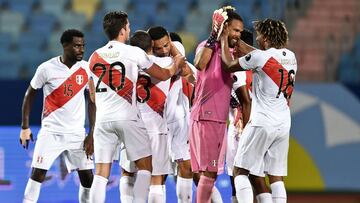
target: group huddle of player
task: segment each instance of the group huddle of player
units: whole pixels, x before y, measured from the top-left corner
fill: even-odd
[[[176,190],[178,202],[193,202],[192,183],[196,184],[196,202],[222,202],[221,196],[214,184],[218,174],[223,173],[225,163],[232,182],[232,202],[253,202],[254,193],[258,202],[286,202],[286,192],[282,177],[287,175],[287,155],[289,144],[290,116],[289,103],[293,89],[297,67],[294,53],[285,48],[288,38],[286,27],[281,21],[266,19],[254,23],[259,50],[253,47],[253,34],[243,28],[243,20],[233,7],[227,6],[214,11],[212,18],[212,27],[209,38],[198,45],[193,65],[186,60],[181,38],[175,33],[170,33],[162,26],[150,27],[147,31],[139,30],[130,35],[130,22],[126,13],[119,11],[106,13],[103,22],[104,31],[109,40],[107,44],[93,52],[88,61],[82,61],[86,36],[80,31],[73,29],[64,31],[60,39],[64,53],[40,64],[24,96],[20,142],[26,149],[32,136],[29,126],[29,117],[32,102],[38,89],[43,89],[44,97],[41,128],[38,134],[33,156],[32,171],[25,190],[23,203],[37,202],[46,173],[59,155],[64,157],[68,171],[77,170],[80,179],[79,202],[103,203],[106,198],[106,188],[113,161],[118,160],[122,170],[119,189],[121,202],[166,202],[166,192],[165,183],[167,175],[176,175]],[[87,137],[85,131],[85,92],[88,97],[89,130]],[[271,193],[265,182],[265,174],[269,177]],[[95,176],[92,171],[94,167],[92,155],[95,163]]]

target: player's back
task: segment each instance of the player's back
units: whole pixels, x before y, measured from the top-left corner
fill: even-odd
[[[246,56],[240,59],[240,65],[246,68],[253,69],[253,98],[251,116],[251,120],[254,125],[276,125],[290,121],[290,112],[288,104],[292,93],[295,80],[295,76],[297,69],[297,64],[295,54],[291,51],[287,49],[279,49],[271,48],[265,51],[257,50],[250,53]]]
[[[147,69],[153,64],[144,51],[139,48],[135,47],[116,41],[110,41],[103,47],[95,51],[90,58],[90,69],[91,69],[94,81],[96,96],[97,116],[96,121],[100,122],[122,120],[136,120],[138,117],[138,110],[136,106],[136,84],[138,77],[139,68]]]
[[[142,115],[145,116],[156,116],[154,117],[160,116],[161,118],[165,118],[164,112],[165,108],[165,105],[168,95],[170,83],[170,79],[165,81],[161,81],[153,77],[151,77],[146,73],[140,70],[139,74],[139,78],[137,84],[137,101],[139,102],[138,106]],[[156,64],[162,68],[165,68],[171,65],[173,62],[172,58],[168,57],[157,57],[149,54],[149,58]]]

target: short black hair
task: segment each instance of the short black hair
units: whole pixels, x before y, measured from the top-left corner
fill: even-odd
[[[67,29],[69,30],[65,30],[62,34],[60,39],[60,43],[63,45],[67,43],[71,43],[73,41],[73,37],[77,37],[84,38],[84,34],[80,31],[75,29]]]
[[[241,32],[241,37],[239,38],[249,45],[253,46],[253,33],[250,31],[246,29],[245,29]]]
[[[135,46],[140,48],[146,52],[152,49],[152,40],[150,36],[147,32],[142,30],[138,30],[131,36],[130,41],[130,45]]]
[[[156,26],[149,28],[148,31],[147,31],[152,39],[153,40],[157,40],[162,38],[167,35],[168,35],[168,33],[166,29],[164,27],[160,26]]]
[[[181,43],[182,45],[182,42],[183,44],[182,39],[179,34],[178,34],[174,32],[170,32],[170,37],[172,41],[177,41]]]
[[[224,6],[221,8],[227,12],[228,20],[227,18],[226,22],[231,22],[233,20],[238,20],[242,22],[243,22],[243,18],[237,13],[235,11],[236,9],[234,7],[230,6]]]
[[[111,11],[104,16],[103,23],[103,27],[104,31],[107,36],[109,40],[113,40],[113,39],[117,38],[118,35],[121,29],[123,28],[125,29],[128,22],[128,14],[122,11]]]
[[[231,22],[233,20],[238,20],[242,22],[243,22],[243,18],[237,13],[233,10],[229,10],[228,12],[227,10],[227,15],[228,17],[227,22]]]

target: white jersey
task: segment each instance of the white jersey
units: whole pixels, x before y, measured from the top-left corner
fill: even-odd
[[[168,96],[165,113],[166,113],[167,123],[172,123],[184,118],[187,113],[186,108],[184,102],[184,97],[182,93],[183,83],[182,85],[182,80],[181,76],[177,75],[175,75],[171,77],[170,88],[168,95]]]
[[[165,81],[161,81],[150,76],[146,73],[140,70],[137,85],[137,95],[138,107],[140,111],[142,117],[146,125],[148,119],[155,120],[158,125],[157,127],[162,126],[159,130],[162,132],[167,132],[166,122],[165,107],[170,85],[170,79]],[[163,68],[170,66],[173,62],[172,58],[168,57],[158,57],[150,55],[148,56],[154,63]],[[151,127],[150,125],[146,127]]]
[[[49,132],[70,133],[85,133],[84,123],[85,125],[85,103],[84,90],[86,89],[90,75],[88,64],[86,61],[80,61],[73,65],[70,69],[60,61],[60,56],[57,56],[43,63],[37,68],[36,72],[31,81],[30,84],[32,88],[37,89],[43,88],[43,93],[44,97],[43,102],[43,109],[41,126]]]
[[[139,117],[139,113],[136,100],[136,83],[138,79],[138,74],[139,70],[144,70],[152,66],[153,63],[144,51],[137,47],[132,46],[116,41],[110,41],[103,47],[95,51],[90,58],[90,67],[94,81],[96,95],[95,98],[96,108],[97,106],[96,122],[102,122],[124,120],[137,120]]]
[[[288,102],[291,97],[295,80],[295,76],[297,69],[297,64],[295,54],[291,51],[287,49],[279,49],[271,48],[265,51],[261,50],[255,50],[243,57],[239,58],[239,65],[245,69],[250,69],[253,71],[252,94],[252,104],[250,120],[249,121],[255,126],[272,126],[290,122],[290,110],[288,104]]]

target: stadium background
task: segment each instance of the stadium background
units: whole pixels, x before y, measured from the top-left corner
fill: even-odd
[[[291,107],[293,112],[289,160],[289,177],[285,178],[289,194],[289,202],[360,202],[360,46],[360,0],[238,0],[224,1],[202,0],[16,0],[0,0],[0,85],[1,89],[0,138],[0,202],[20,202],[29,173],[33,144],[29,151],[24,151],[18,143],[18,134],[20,130],[22,98],[31,78],[39,64],[51,57],[61,54],[62,50],[59,40],[61,33],[68,28],[76,28],[85,32],[86,48],[85,60],[97,48],[107,42],[102,29],[102,18],[108,10],[123,10],[128,13],[132,31],[139,29],[146,29],[152,25],[162,25],[170,31],[176,31],[182,36],[189,61],[193,61],[195,45],[208,36],[212,11],[225,4],[233,5],[244,19],[245,27],[252,30],[251,24],[253,20],[269,17],[284,20],[289,28],[290,42],[288,47],[296,53],[299,67],[297,77],[296,86]],[[47,181],[43,185],[39,202],[77,202],[77,174],[65,175],[61,169],[61,161],[57,161],[49,172]],[[108,188],[107,202],[117,202],[119,198],[118,190],[119,168],[114,164],[111,182]],[[33,132],[37,132],[40,121],[42,93],[36,99],[30,121]],[[224,202],[229,202],[230,192],[228,178],[223,174],[216,183],[222,193]],[[174,181],[171,177],[167,183],[168,202],[176,202]]]

